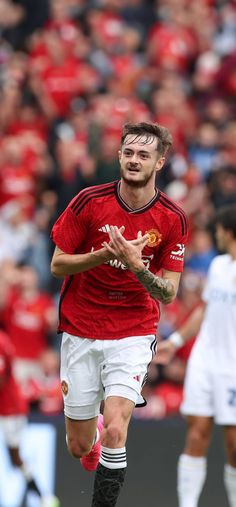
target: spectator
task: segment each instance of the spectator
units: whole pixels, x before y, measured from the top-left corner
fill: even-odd
[[[33,268],[27,265],[18,268],[18,283],[9,287],[5,295],[5,300],[1,303],[5,306],[2,309],[2,320],[4,328],[11,340],[15,348],[15,357],[14,368],[17,380],[19,381],[24,391],[27,392],[27,384],[31,378],[41,378],[43,374],[42,370],[41,357],[46,350],[52,346],[49,340],[50,335],[56,332],[57,312],[54,302],[50,296],[41,292],[38,287],[38,278],[37,274]]]
[[[23,460],[20,453],[20,445],[22,433],[27,424],[28,407],[24,397],[21,392],[21,390],[14,377],[13,370],[14,352],[14,348],[11,343],[9,336],[2,331],[0,331],[0,397],[1,401],[0,408],[0,429],[2,430],[12,465],[18,468],[22,473],[25,479],[26,485],[26,496],[29,491],[34,491],[41,499],[41,493],[29,467]]]

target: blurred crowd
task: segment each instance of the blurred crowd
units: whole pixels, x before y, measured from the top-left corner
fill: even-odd
[[[158,178],[158,186],[186,211],[190,222],[190,234],[186,257],[186,266],[177,300],[163,310],[159,330],[159,339],[164,339],[179,325],[199,303],[206,273],[210,262],[216,253],[212,232],[214,211],[222,206],[236,201],[236,0],[61,0],[0,0],[0,325],[15,345],[15,371],[31,407],[48,414],[60,413],[62,409],[59,376],[59,338],[56,333],[58,296],[60,283],[50,276],[50,261],[53,247],[50,237],[51,226],[73,196],[83,188],[119,178],[118,152],[122,125],[128,121],[155,121],[168,127],[174,139],[174,146],[163,171]],[[186,363],[192,344],[180,350],[168,368],[152,366],[147,394],[151,402],[139,416],[159,418],[178,411]]]

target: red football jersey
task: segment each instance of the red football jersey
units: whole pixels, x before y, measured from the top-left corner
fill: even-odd
[[[33,360],[37,360],[48,345],[48,340],[47,333],[49,332],[46,317],[47,312],[54,307],[54,303],[52,299],[48,294],[40,293],[31,301],[25,301],[17,291],[12,291],[9,296],[3,316],[3,322],[4,328],[10,337],[15,349],[15,354],[17,358]]]
[[[16,382],[12,372],[12,364],[14,357],[14,349],[7,334],[0,331],[0,416],[22,415],[27,413],[28,409],[26,401],[21,393],[20,388]]]
[[[169,270],[179,272],[183,270],[184,247],[187,237],[187,220],[184,212],[163,193],[157,190],[155,196],[146,206],[134,210],[128,207],[119,194],[119,181],[84,189],[73,199],[54,225],[52,232],[52,239],[63,252],[71,254],[87,252],[100,249],[104,240],[108,240],[108,232],[111,225],[125,226],[124,236],[127,240],[136,239],[138,231],[149,234],[149,242],[144,248],[142,258],[144,263],[155,274],[163,268]],[[155,334],[159,317],[159,301],[154,301],[132,272],[118,260],[112,260],[92,269],[76,275],[66,277],[61,290],[59,332],[64,331],[77,336],[96,339],[117,339],[130,336]]]

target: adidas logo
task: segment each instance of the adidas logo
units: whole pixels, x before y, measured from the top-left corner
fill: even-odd
[[[107,224],[103,226],[98,229],[98,231],[104,232],[105,233],[109,233],[111,229],[109,228],[113,227],[108,224]]]
[[[110,227],[107,223],[105,226],[103,226],[97,230],[105,233],[109,233],[110,231]]]

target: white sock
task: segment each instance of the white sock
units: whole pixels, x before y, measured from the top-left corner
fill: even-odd
[[[182,454],[179,458],[178,464],[177,475],[177,489],[178,493],[179,507],[197,507],[199,498],[206,478],[207,466],[205,457],[194,457],[186,454]]]
[[[125,447],[116,449],[112,449],[105,447],[102,446],[101,456],[99,460],[100,463],[105,467],[111,469],[117,469],[126,468],[127,464],[126,459],[126,449]]]
[[[225,487],[227,494],[230,507],[236,507],[236,468],[228,464],[225,464],[224,471],[224,481]]]

